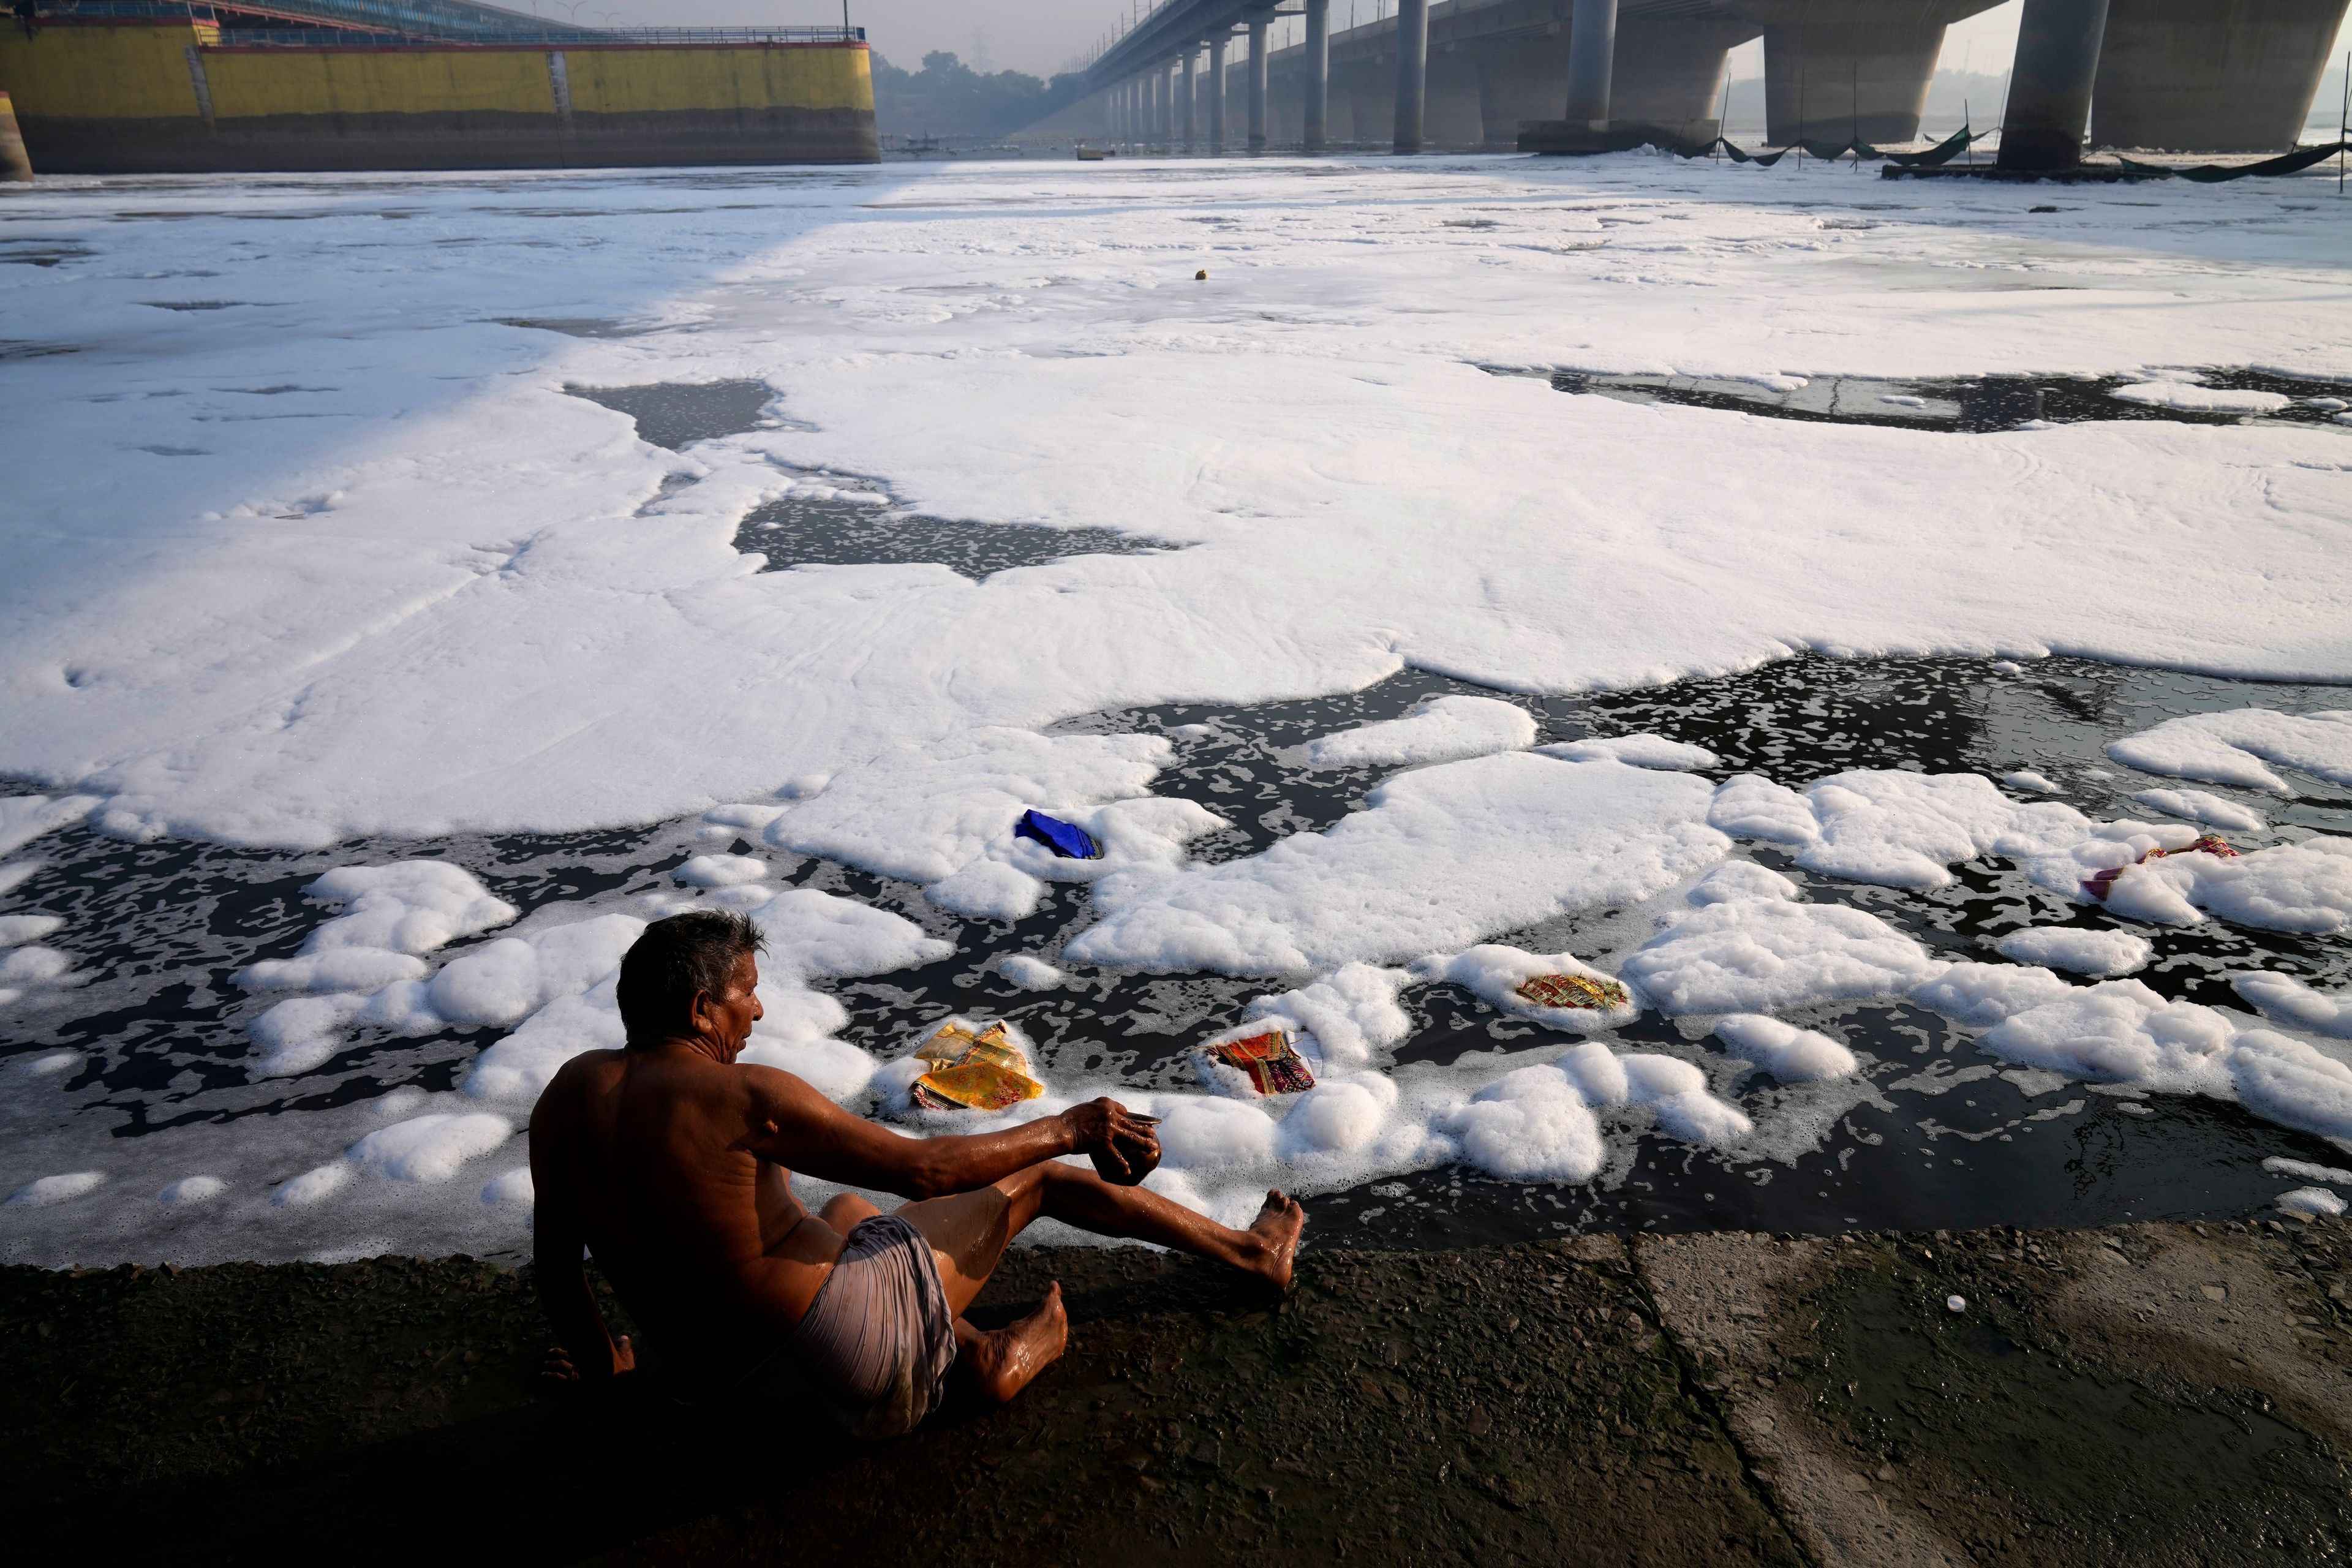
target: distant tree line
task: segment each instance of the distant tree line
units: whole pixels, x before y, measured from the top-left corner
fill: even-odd
[[[1076,100],[1082,91],[1075,75],[1056,76],[1049,82],[1018,71],[975,72],[952,52],[936,51],[924,55],[920,71],[907,72],[876,53],[870,59],[878,130],[898,136],[994,136],[1019,130]]]

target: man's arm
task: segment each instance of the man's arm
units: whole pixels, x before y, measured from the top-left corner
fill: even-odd
[[[530,1163],[534,1188],[534,1277],[541,1300],[566,1361],[551,1358],[548,1374],[562,1382],[577,1376],[594,1383],[634,1369],[634,1354],[625,1338],[616,1346],[586,1279],[583,1259],[585,1243],[568,1184],[562,1117],[550,1104],[563,1098],[551,1084],[531,1115]]]
[[[843,1110],[790,1072],[749,1066],[753,1129],[748,1146],[758,1157],[821,1179],[921,1199],[975,1190],[1045,1161],[1076,1153],[1105,1152],[1116,1166],[1129,1169],[1158,1156],[1157,1134],[1115,1101],[1105,1098],[999,1131],[930,1138],[909,1138]]]

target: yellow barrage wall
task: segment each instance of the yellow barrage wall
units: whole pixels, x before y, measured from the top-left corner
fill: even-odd
[[[202,50],[215,115],[224,120],[279,115],[382,114],[498,112],[547,115],[555,111],[549,61],[543,50],[242,49]]]
[[[20,119],[115,119],[192,117],[199,113],[187,48],[215,41],[218,30],[209,26],[40,26],[30,37],[16,24],[0,25],[0,88],[10,92]]]
[[[816,110],[871,110],[873,101],[868,56],[862,48],[680,48],[566,50],[572,110],[578,113],[632,113],[682,109],[719,110],[779,103]]]
[[[37,168],[93,172],[221,168],[542,166],[570,163],[877,161],[869,55],[857,45],[633,45],[600,47],[244,47],[223,44],[212,26],[53,23],[0,28],[0,89],[13,92]]]

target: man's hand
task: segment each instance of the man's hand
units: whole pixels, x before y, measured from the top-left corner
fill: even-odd
[[[1100,1176],[1116,1184],[1134,1184],[1155,1168],[1160,1152],[1151,1117],[1134,1115],[1109,1099],[987,1131],[916,1138],[845,1110],[791,1073],[748,1064],[740,1070],[751,1100],[744,1111],[752,1131],[741,1146],[772,1164],[841,1185],[885,1191],[918,1200],[977,1191],[1036,1164],[1075,1154],[1091,1155]],[[542,1240],[539,1249],[543,1258],[555,1256]]]
[[[582,1373],[563,1347],[560,1344],[549,1348],[541,1373],[541,1381],[551,1392],[566,1391],[584,1382]],[[629,1336],[623,1334],[614,1341],[610,1372],[604,1379],[591,1379],[586,1381],[610,1382],[610,1378],[635,1372],[634,1349]]]
[[[1062,1114],[1071,1130],[1076,1152],[1090,1155],[1104,1179],[1131,1185],[1156,1167],[1161,1155],[1156,1131],[1156,1119],[1137,1115],[1111,1098],[1102,1098],[1072,1108]]]

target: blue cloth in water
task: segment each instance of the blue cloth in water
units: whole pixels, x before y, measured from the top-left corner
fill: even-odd
[[[1046,846],[1063,858],[1085,859],[1099,858],[1102,852],[1094,839],[1080,827],[1033,810],[1027,810],[1014,829],[1014,837],[1028,838]]]

